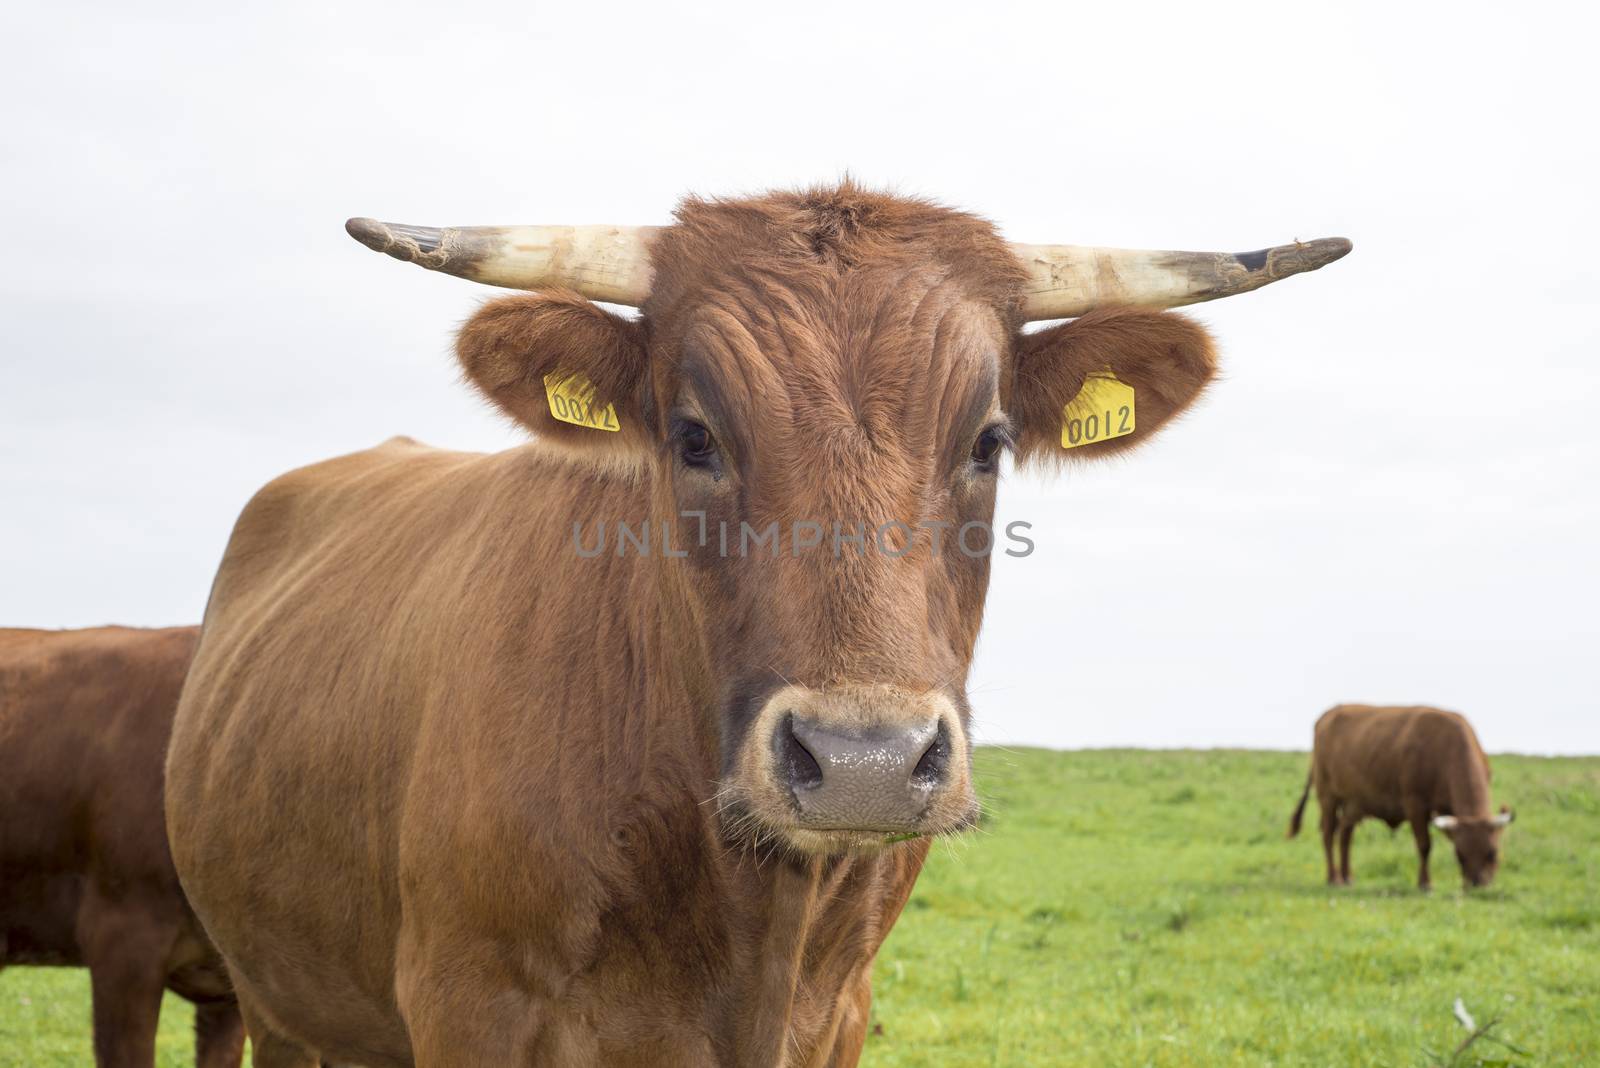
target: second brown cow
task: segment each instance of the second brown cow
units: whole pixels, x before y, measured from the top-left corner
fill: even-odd
[[[1327,711],[1316,723],[1312,763],[1303,793],[1290,821],[1289,837],[1298,834],[1308,796],[1315,787],[1321,812],[1321,830],[1330,886],[1350,883],[1350,846],[1354,828],[1363,818],[1378,818],[1394,829],[1404,822],[1411,825],[1420,859],[1419,887],[1429,889],[1430,825],[1443,831],[1453,843],[1466,886],[1488,886],[1497,871],[1501,831],[1515,817],[1508,807],[1493,813],[1490,803],[1490,767],[1471,725],[1459,714],[1428,707],[1379,707],[1342,704]],[[1340,858],[1335,866],[1334,838],[1337,831]]]
[[[164,757],[180,690],[197,640],[198,628],[141,629],[105,627],[63,631],[0,629],[0,968],[10,964],[81,965],[90,969],[95,1059],[100,1068],[149,1068],[154,1064],[157,1023],[165,988],[196,1004],[196,1063],[202,1068],[238,1068],[245,1033],[226,971],[182,894],[166,841],[162,805]]]

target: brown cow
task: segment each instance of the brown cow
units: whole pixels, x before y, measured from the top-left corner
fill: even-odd
[[[1424,706],[1394,707],[1339,705],[1324,713],[1316,723],[1311,765],[1304,790],[1291,819],[1288,833],[1291,838],[1299,832],[1308,796],[1314,786],[1321,812],[1321,830],[1330,886],[1350,883],[1350,845],[1355,826],[1366,817],[1381,819],[1393,830],[1405,821],[1411,825],[1420,859],[1418,887],[1429,890],[1430,822],[1451,838],[1467,887],[1487,886],[1498,870],[1500,833],[1515,817],[1509,807],[1493,813],[1490,801],[1490,767],[1471,726],[1462,715]],[[1339,838],[1339,865],[1334,864],[1334,832]]]
[[[72,631],[0,630],[0,964],[82,965],[91,971],[95,1062],[103,1068],[148,1068],[154,1064],[156,1029],[164,988],[196,1004],[196,1063],[203,1068],[236,1068],[241,1060],[244,1031],[223,965],[183,897],[166,842],[161,794],[164,757],[178,697],[196,642],[198,627],[146,630],[111,627]]]
[[[1012,250],[980,219],[850,186],[739,201],[688,201],[674,226],[649,235],[611,227],[443,231],[352,221],[351,232],[375,247],[489,282],[546,289],[555,281],[589,296],[642,304],[642,318],[622,319],[561,287],[484,306],[463,329],[457,346],[468,379],[537,438],[533,444],[495,455],[443,452],[401,440],[279,477],[239,517],[212,594],[169,758],[169,831],[186,889],[232,966],[260,1068],[311,1065],[316,1055],[372,1066],[847,1066],[857,1062],[867,1032],[871,961],[910,892],[932,836],[968,826],[977,812],[970,778],[965,680],[979,626],[989,561],[974,530],[993,517],[998,461],[1009,444],[1023,460],[1062,453],[1063,411],[1093,373],[1112,372],[1138,393],[1126,436],[1088,442],[1070,455],[1111,455],[1146,438],[1185,408],[1213,375],[1209,339],[1194,322],[1149,309],[1108,308],[1033,334],[1023,319],[1086,312],[1085,297],[1181,302],[1236,292],[1343,253],[1338,241],[1239,257],[1062,249]]]

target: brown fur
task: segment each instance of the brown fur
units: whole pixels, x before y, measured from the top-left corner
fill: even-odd
[[[1492,881],[1498,865],[1498,845],[1506,815],[1498,822],[1490,807],[1490,766],[1469,723],[1458,714],[1427,707],[1380,707],[1341,704],[1325,713],[1316,724],[1312,762],[1305,789],[1290,821],[1289,836],[1298,834],[1307,798],[1314,787],[1321,812],[1321,830],[1330,885],[1350,883],[1350,842],[1355,827],[1363,818],[1378,818],[1394,829],[1404,822],[1411,825],[1419,855],[1419,887],[1429,889],[1430,824],[1434,816],[1455,816],[1455,827],[1448,832],[1468,886],[1483,886]],[[1334,839],[1337,831],[1340,853],[1339,865],[1334,862]]]
[[[884,727],[936,708],[956,737],[949,779],[921,829],[940,834],[972,819],[964,684],[980,622],[989,564],[916,537],[904,558],[849,552],[723,560],[678,513],[705,512],[710,529],[799,521],[990,520],[996,479],[967,459],[982,428],[1009,419],[1023,452],[1047,453],[1073,382],[1106,366],[1137,379],[1156,405],[1136,436],[1079,451],[1104,454],[1135,444],[1204,384],[1215,360],[1203,330],[1173,315],[1111,311],[1023,339],[1016,312],[1023,272],[986,222],[928,204],[845,186],[731,202],[690,201],[654,243],[654,290],[634,323],[557,292],[490,302],[461,331],[458,354],[470,382],[538,435],[534,445],[491,456],[439,452],[404,440],[288,474],[263,489],[241,515],[217,578],[170,756],[169,829],[186,888],[231,962],[264,1068],[309,1064],[315,1055],[370,1065],[854,1065],[866,1036],[872,958],[908,896],[928,843],[799,830],[762,759],[776,694],[796,695],[819,715]],[[572,526],[620,520],[674,524],[682,558],[574,555]],[[542,378],[582,373],[617,410],[621,434],[570,427],[549,418]],[[705,422],[721,448],[714,469],[687,466],[674,433],[685,417]]]
[[[245,1034],[221,963],[183,897],[167,846],[161,798],[164,755],[181,685],[198,635],[198,627],[146,631],[112,627],[77,631],[0,630],[0,964],[86,965],[91,975],[95,1059],[100,1068],[149,1068],[155,1064],[155,1036],[163,989],[170,989],[197,1004],[196,1064],[203,1068],[237,1068]]]

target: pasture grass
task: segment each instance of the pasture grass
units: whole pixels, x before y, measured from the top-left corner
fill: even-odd
[[[938,846],[877,963],[872,1032],[863,1061],[866,1068],[991,1068],[1039,1065],[1455,1066],[1600,1064],[1600,758],[1495,757],[1495,799],[1517,807],[1496,885],[1465,894],[1447,841],[1435,839],[1433,894],[1415,891],[1416,860],[1409,833],[1364,823],[1353,848],[1354,887],[1324,888],[1313,799],[1301,837],[1285,842],[1283,832],[1307,768],[1304,754],[1239,751],[1052,751],[982,748],[975,759],[988,814],[980,832]],[[88,975],[80,970],[15,968],[0,973],[0,1066],[90,1065]],[[160,1066],[192,1064],[192,1010],[170,994],[162,1016]],[[1451,1011],[1457,997],[1488,1034],[1452,1057],[1470,1033]]]
[[[1325,888],[1314,797],[1300,838],[1283,838],[1308,765],[1305,754],[1246,751],[1052,751],[986,749],[975,758],[987,812],[984,828],[969,840],[937,847],[875,967],[874,1026],[863,1063],[868,1068],[1069,1065],[1419,1066],[1445,1064],[1470,1033],[1451,1011],[1458,996],[1477,1025],[1500,1022],[1455,1058],[1454,1065],[1600,1065],[1600,758],[1493,757],[1496,803],[1511,803],[1519,816],[1504,838],[1502,868],[1492,888],[1465,894],[1449,842],[1435,834],[1432,894],[1417,892],[1413,837],[1369,821],[1356,832],[1351,888]]]

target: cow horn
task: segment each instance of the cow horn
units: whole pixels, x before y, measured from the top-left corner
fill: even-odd
[[[1515,815],[1514,810],[1503,806],[1499,813],[1493,819],[1493,823],[1498,827],[1505,827],[1515,820]]]
[[[1345,238],[1328,238],[1242,253],[1196,252],[1115,249],[1082,246],[1012,244],[1012,249],[1028,271],[1023,312],[1027,321],[1074,317],[1101,306],[1119,304],[1165,308],[1191,304],[1244,293],[1298,273],[1319,269],[1351,252],[1352,244]]]
[[[1453,831],[1456,827],[1458,822],[1456,817],[1452,815],[1438,815],[1433,818],[1432,822],[1435,827],[1446,832]]]
[[[569,288],[591,299],[633,306],[641,305],[649,291],[651,275],[647,245],[654,228],[611,226],[531,226],[436,228],[384,223],[369,218],[353,218],[346,222],[347,233],[368,247],[398,259],[481,283],[518,289]]]

